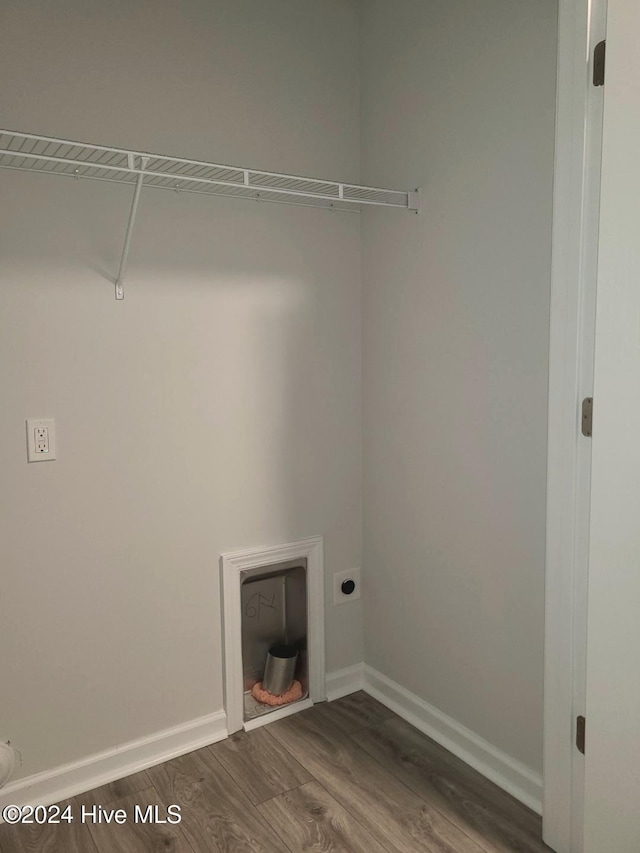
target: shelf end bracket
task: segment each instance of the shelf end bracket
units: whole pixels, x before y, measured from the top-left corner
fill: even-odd
[[[149,159],[144,156],[141,160],[140,169],[136,180],[135,189],[129,217],[126,235],[117,278],[115,285],[115,296],[116,300],[124,300],[124,286],[123,281],[127,263],[135,220],[146,168]],[[132,154],[128,154],[129,161],[128,165],[131,170],[135,170],[135,156]]]
[[[408,201],[407,206],[408,210],[418,215],[421,211],[421,207],[420,188],[417,188],[413,191],[408,192]]]

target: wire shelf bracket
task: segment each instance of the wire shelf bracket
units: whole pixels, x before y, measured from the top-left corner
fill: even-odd
[[[116,300],[120,300],[124,299],[124,286],[123,281],[127,263],[136,215],[144,178],[144,171],[149,159],[142,157],[138,175],[136,179],[135,189],[130,212],[122,255],[115,287],[115,296]],[[134,168],[135,157],[130,154],[130,160],[131,168]]]
[[[417,214],[421,210],[420,189],[409,191],[388,189],[258,170],[115,148],[8,130],[0,130],[0,169],[28,171],[126,184],[135,188],[115,287],[116,299],[124,299],[124,279],[142,187],[151,188],[324,208],[330,210],[358,212],[367,206],[375,206],[402,209]]]

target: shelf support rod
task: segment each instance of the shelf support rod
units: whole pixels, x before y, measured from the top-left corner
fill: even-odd
[[[143,157],[141,161],[140,171],[137,178],[127,229],[118,275],[115,286],[115,296],[116,300],[124,300],[124,292],[123,279],[128,259],[134,224],[137,212],[138,205],[148,159]],[[134,161],[135,158],[133,154],[128,154],[130,170],[135,168]]]

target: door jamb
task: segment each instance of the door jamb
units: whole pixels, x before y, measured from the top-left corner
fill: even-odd
[[[551,283],[545,605],[543,794],[543,838],[557,853],[579,853],[582,849],[584,758],[574,749],[575,717],[584,713],[590,472],[590,441],[580,435],[580,404],[583,397],[592,395],[596,268],[597,218],[599,188],[602,91],[595,93],[589,75],[593,45],[604,37],[606,0],[559,0],[558,62]]]

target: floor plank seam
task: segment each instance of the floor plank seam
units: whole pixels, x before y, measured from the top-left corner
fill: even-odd
[[[307,781],[290,787],[282,790],[267,798],[257,803],[253,804],[256,808],[272,801],[283,795],[299,789],[303,787],[310,782]],[[312,777],[312,781],[317,781],[313,775]]]
[[[283,846],[288,853],[301,853],[293,849],[291,847],[286,841],[276,827],[270,827],[280,841]],[[195,853],[199,853],[196,850]]]
[[[481,846],[489,853],[494,853],[491,849],[478,844],[477,840],[470,836],[466,828],[462,825],[452,820],[450,816],[446,814],[433,803],[429,801],[403,779],[395,773],[393,773],[395,780],[403,786],[412,794],[417,797],[427,808],[436,812],[441,818],[461,832],[469,839],[471,843]],[[370,754],[362,747],[358,743],[354,741],[354,746],[364,754],[376,762],[382,770],[386,770],[383,764],[377,757]]]
[[[365,831],[370,831],[370,827],[367,826],[344,805],[337,800],[328,790],[322,782],[314,778],[314,779],[319,786],[323,789],[328,796],[341,806],[351,819],[361,827]],[[383,842],[376,836],[376,841],[389,853],[396,853],[392,848],[387,848]]]

